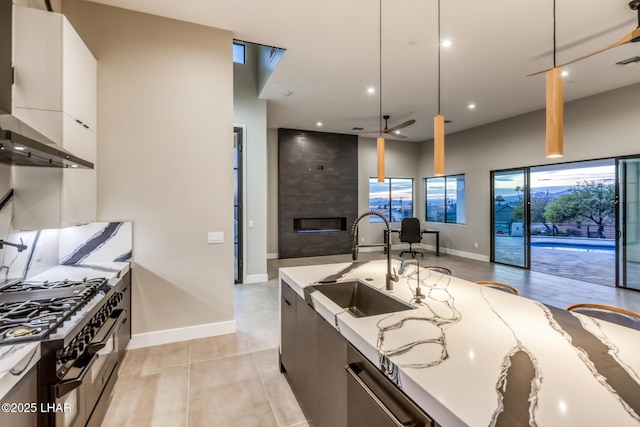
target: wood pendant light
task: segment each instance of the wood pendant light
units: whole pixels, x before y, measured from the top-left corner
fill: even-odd
[[[444,144],[445,132],[444,128],[445,124],[445,119],[443,115],[439,114],[434,117],[434,176],[443,176],[445,173],[444,169],[445,161]]]
[[[385,149],[385,141],[382,135],[382,122],[383,118],[382,109],[382,0],[379,0],[379,101],[380,131],[379,136],[377,139],[377,182],[382,183],[385,179],[384,163]]]
[[[385,164],[384,160],[385,144],[385,139],[382,137],[378,137],[377,140],[377,182],[382,183],[385,179],[385,173],[384,168]]]
[[[554,68],[546,74],[546,158],[555,158],[563,156],[563,78],[560,69]]]
[[[438,56],[437,58],[438,70],[437,74],[438,78],[438,92],[437,96],[438,108],[438,112],[434,119],[434,176],[441,176],[445,175],[444,145],[445,133],[445,119],[441,112],[441,50],[442,46],[441,39],[441,27],[440,23],[441,15],[441,2],[438,0],[437,19]]]

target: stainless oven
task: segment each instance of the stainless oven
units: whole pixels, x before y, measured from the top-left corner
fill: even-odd
[[[65,331],[51,337],[42,343],[41,375],[39,383],[41,404],[51,405],[52,410],[41,415],[40,427],[66,427],[99,426],[106,412],[109,400],[126,347],[131,335],[130,320],[130,273],[128,273],[103,295],[103,299],[93,306],[86,309],[86,313],[80,313],[82,320],[73,328],[73,332]]]

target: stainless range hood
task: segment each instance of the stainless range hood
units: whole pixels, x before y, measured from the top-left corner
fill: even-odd
[[[12,90],[13,78],[12,55],[12,0],[0,0],[0,163],[5,163],[22,166],[33,166],[63,168],[71,167],[93,169],[93,163],[77,157],[67,151],[16,117],[12,115]]]

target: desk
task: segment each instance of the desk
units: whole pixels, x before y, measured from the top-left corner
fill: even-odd
[[[421,236],[421,238],[423,234],[435,234],[436,238],[436,255],[439,256],[439,229],[427,228],[426,229],[422,229],[420,230]],[[388,240],[388,233],[386,229],[384,229],[384,243],[386,244]],[[399,234],[401,229],[399,228],[391,228],[391,232],[393,233],[397,233]],[[386,247],[384,253],[386,254]]]

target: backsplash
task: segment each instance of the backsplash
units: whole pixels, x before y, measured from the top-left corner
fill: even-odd
[[[38,230],[22,232],[14,231],[8,234],[6,240],[12,243],[23,243],[27,248],[20,252],[14,247],[5,245],[2,251],[2,263],[0,267],[0,281],[10,279],[27,279],[59,265],[87,267],[91,266],[99,268],[101,263],[131,260],[132,250],[132,222],[97,222],[77,226],[59,229]]]

